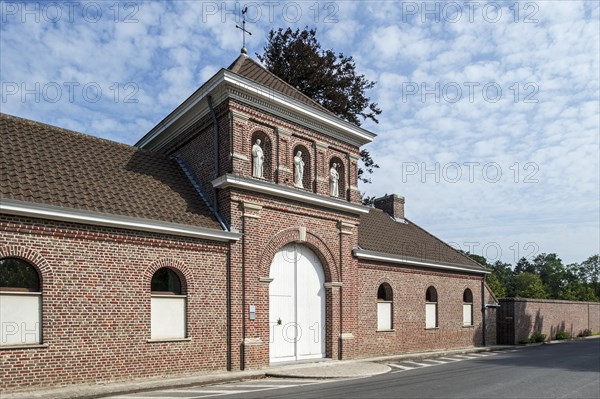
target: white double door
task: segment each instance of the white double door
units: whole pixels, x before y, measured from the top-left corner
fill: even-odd
[[[270,359],[271,363],[325,357],[325,303],[324,272],[319,260],[312,250],[305,246],[297,244],[289,244],[279,251],[275,256],[271,265],[270,276],[274,280],[269,284],[270,307],[269,325],[270,329]]]

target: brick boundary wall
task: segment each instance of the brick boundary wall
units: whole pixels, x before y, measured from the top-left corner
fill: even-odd
[[[529,338],[534,332],[540,332],[546,335],[546,339],[555,339],[557,332],[567,331],[571,336],[576,337],[588,328],[593,333],[600,332],[600,302],[585,302],[520,298],[505,298],[499,300],[501,307],[497,313],[497,338],[498,344],[517,344]]]

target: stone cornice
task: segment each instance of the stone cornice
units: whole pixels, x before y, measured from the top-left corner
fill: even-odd
[[[320,206],[331,209],[357,214],[368,213],[370,208],[364,206],[337,199],[327,197],[289,187],[283,186],[273,183],[252,178],[226,174],[212,181],[214,188],[223,188],[232,187],[271,195],[291,200],[295,200],[304,203]]]
[[[372,141],[375,134],[348,122],[342,120],[327,112],[314,108],[295,99],[267,88],[242,76],[225,69],[222,69],[136,143],[136,147],[157,149],[164,147],[188,127],[208,113],[208,107],[205,98],[212,95],[215,106],[227,98],[233,98],[291,121],[316,130],[337,139],[355,146],[361,146]]]

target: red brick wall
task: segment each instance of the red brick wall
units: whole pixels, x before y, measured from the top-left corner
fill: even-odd
[[[201,240],[146,233],[140,233],[0,215],[0,257],[11,256],[23,257],[39,268],[42,281],[42,331],[45,348],[27,349],[0,349],[0,388],[34,385],[61,385],[183,373],[226,368],[226,294],[224,290],[227,254],[225,245]],[[188,295],[187,325],[190,342],[150,343],[150,282],[153,272],[161,266],[174,267],[185,276]]]
[[[425,350],[478,346],[482,344],[481,285],[481,277],[450,273],[430,271],[402,266],[387,266],[381,263],[361,261],[359,263],[359,326],[356,340],[362,357]],[[382,282],[387,282],[393,289],[393,331],[377,332],[377,289]],[[425,294],[428,286],[434,286],[438,296],[438,329],[425,329]],[[467,287],[473,292],[473,327],[463,327],[463,292]]]
[[[343,281],[344,288],[340,290],[327,290],[327,356],[336,359],[340,357],[339,335],[340,331],[340,311],[339,294],[343,296],[343,309],[342,329],[346,332],[353,332],[357,326],[354,316],[355,286],[353,282],[356,260],[352,255],[352,249],[356,244],[356,226],[352,235],[340,235],[339,221],[358,224],[358,216],[330,211],[324,209],[273,197],[236,190],[223,190],[221,194],[231,207],[232,227],[244,232],[244,239],[232,245],[233,281],[233,320],[234,329],[233,340],[236,351],[233,355],[234,368],[241,368],[241,356],[245,361],[244,368],[255,368],[264,367],[269,364],[269,284],[259,282],[259,278],[269,276],[271,262],[276,252],[290,242],[298,242],[309,247],[319,256],[328,282],[336,282]],[[253,346],[235,346],[243,343],[242,316],[245,320],[245,338],[259,338],[263,345]],[[355,356],[353,343],[344,343],[343,358]],[[249,320],[246,312],[249,305],[257,306],[257,320]],[[244,209],[244,202],[262,206],[261,210],[252,210]],[[299,227],[306,227],[306,241],[300,241]],[[245,306],[242,306],[242,281],[245,281]],[[241,274],[244,261],[245,275]],[[343,265],[340,271],[340,261]]]
[[[514,327],[514,344],[518,343],[530,337],[535,332],[540,332],[546,335],[547,339],[555,339],[557,333],[563,330],[574,336],[589,328],[594,333],[600,332],[600,303],[594,302],[585,302],[516,298],[500,299],[501,306],[506,307],[512,314],[501,313],[498,317],[513,317]],[[506,320],[498,320],[499,325],[510,328],[510,323],[506,324]],[[511,336],[512,331],[506,333]]]

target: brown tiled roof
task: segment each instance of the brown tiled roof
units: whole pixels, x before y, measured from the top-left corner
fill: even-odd
[[[104,213],[163,221],[222,230],[175,160],[170,159],[163,155],[107,140],[0,113],[0,198],[10,199]]]
[[[464,266],[479,270],[483,267],[415,224],[406,219],[402,222],[396,221],[380,209],[371,209],[369,213],[361,216],[358,236],[360,249],[395,255],[409,259],[429,261],[440,263]]]
[[[296,100],[316,109],[333,115],[331,112],[280,78],[246,55],[241,54],[227,69],[259,84]]]

